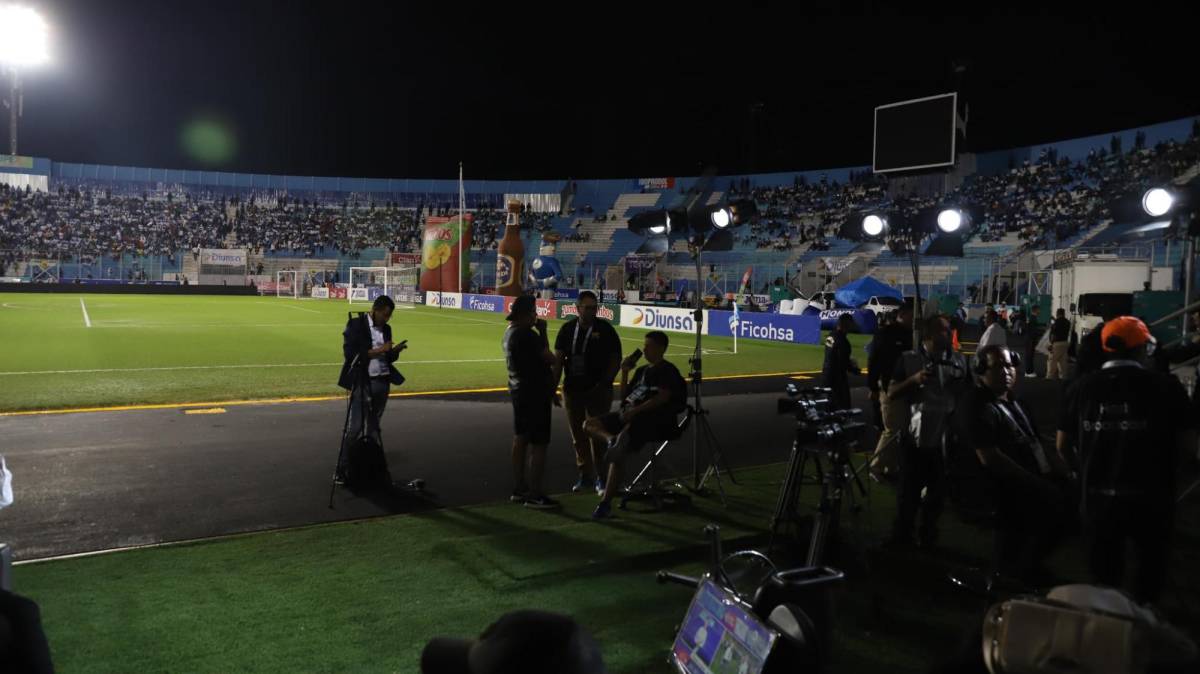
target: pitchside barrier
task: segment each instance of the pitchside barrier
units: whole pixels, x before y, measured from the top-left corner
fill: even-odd
[[[732,337],[736,329],[738,338],[801,344],[821,344],[822,317],[817,315],[793,315],[753,312],[739,312],[739,321],[736,326],[731,326],[732,311],[704,310],[703,334]],[[623,327],[694,334],[696,326],[692,309],[604,303],[599,307],[598,316]],[[508,314],[515,298],[506,296],[436,292],[425,292],[425,305],[449,309]],[[577,316],[575,302],[536,299],[537,313],[540,318],[566,320]]]

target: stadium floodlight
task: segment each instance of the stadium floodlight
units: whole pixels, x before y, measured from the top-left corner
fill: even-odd
[[[23,67],[36,65],[48,60],[47,29],[45,22],[38,13],[27,7],[9,4],[0,6],[0,66],[9,71],[9,94],[4,103],[9,110],[10,122],[9,126],[10,146],[9,154],[18,155],[18,120],[23,114],[23,98],[20,71]]]
[[[15,5],[0,6],[0,64],[12,67],[35,65],[48,60],[47,26],[41,16],[31,8]]]
[[[711,218],[712,226],[718,229],[723,229],[729,226],[733,220],[731,212],[728,209],[723,208],[712,211]]]
[[[937,225],[939,229],[946,233],[952,233],[957,231],[962,224],[963,218],[963,214],[961,210],[954,208],[945,208],[938,213],[937,220]]]
[[[885,218],[877,214],[869,214],[864,217],[862,221],[862,230],[867,236],[876,237],[881,235],[887,226],[887,222]]]
[[[1173,207],[1176,201],[1174,195],[1164,188],[1159,187],[1148,190],[1143,196],[1142,201],[1142,207],[1145,213],[1153,217],[1160,217],[1166,215]]]

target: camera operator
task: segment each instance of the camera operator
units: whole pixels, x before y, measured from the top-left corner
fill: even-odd
[[[872,459],[871,472],[878,479],[898,472],[898,453],[894,448],[893,440],[902,432],[908,421],[908,407],[902,403],[892,404],[888,391],[896,365],[903,353],[912,349],[912,307],[905,305],[896,312],[895,320],[874,337],[874,344],[868,360],[867,381],[871,399],[878,400],[883,424],[883,431],[880,436]]]
[[[1063,537],[1067,504],[1066,493],[1062,486],[1069,471],[1056,453],[1044,451],[1030,409],[1014,395],[1019,362],[1007,347],[992,345],[978,352],[975,373],[980,378],[971,395],[968,412],[970,445],[992,481],[996,513],[995,550],[995,571],[1037,586],[1044,561]]]
[[[391,384],[401,385],[404,380],[393,364],[406,347],[406,343],[392,344],[392,328],[389,324],[395,304],[387,295],[380,295],[373,303],[372,310],[348,321],[343,333],[344,362],[337,385],[352,391],[350,418],[343,441],[345,448],[363,431],[364,396],[369,396],[372,417],[367,420],[367,434],[380,442],[380,421],[387,403]],[[349,451],[342,451],[335,479],[340,482],[343,478],[349,457]],[[364,373],[368,381],[361,381]]]
[[[969,390],[968,370],[963,356],[951,350],[948,320],[939,315],[924,320],[919,350],[905,352],[895,366],[888,391],[890,401],[909,407],[911,419],[902,439],[901,458],[901,485],[898,494],[898,512],[890,542],[894,545],[904,545],[912,542],[912,532],[919,510],[922,519],[917,542],[920,548],[931,548],[937,540],[937,521],[943,509],[944,497],[944,448],[951,429],[951,420],[959,401]],[[923,488],[925,492],[924,502],[920,497]]]
[[[559,504],[544,494],[542,486],[546,452],[551,430],[551,405],[559,403],[555,389],[560,373],[558,361],[549,349],[546,321],[537,318],[535,298],[523,294],[513,301],[510,313],[505,319],[511,322],[502,339],[514,414],[514,435],[511,454],[515,488],[509,500],[532,508],[547,509],[556,508]]]
[[[1123,578],[1126,540],[1133,543],[1139,557],[1134,593],[1139,602],[1156,601],[1161,595],[1167,570],[1169,547],[1174,518],[1178,454],[1195,450],[1195,418],[1189,415],[1189,402],[1182,386],[1176,378],[1144,367],[1154,348],[1154,340],[1145,324],[1135,317],[1121,316],[1105,322],[1100,340],[1109,359],[1096,371],[1079,379],[1070,390],[1058,424],[1057,443],[1060,454],[1078,473],[1081,502],[1080,510],[1091,542],[1090,565],[1095,582],[1120,588]]]
[[[833,409],[847,409],[851,407],[850,388],[848,378],[850,374],[859,375],[860,370],[852,358],[852,347],[847,337],[848,332],[855,328],[854,319],[848,314],[844,314],[839,317],[833,330],[831,330],[825,341],[825,355],[823,367],[823,381],[825,386],[831,389],[830,400]]]
[[[669,344],[668,336],[662,331],[652,331],[646,334],[643,348],[648,364],[638,368],[630,381],[629,375],[639,355],[636,351],[620,363],[621,395],[623,399],[620,412],[612,412],[586,420],[584,427],[588,433],[605,442],[608,448],[606,459],[610,463],[608,477],[601,501],[594,510],[593,517],[599,519],[611,517],[611,499],[620,486],[624,461],[650,442],[659,442],[677,437],[678,433],[677,415],[686,408],[687,400],[687,389],[685,381],[675,365],[663,359]]]
[[[574,447],[579,478],[572,491],[579,492],[595,488],[598,493],[603,491],[604,480],[597,467],[604,450],[601,443],[584,432],[583,425],[586,418],[600,416],[610,411],[613,399],[613,382],[619,368],[621,359],[620,339],[612,325],[597,316],[599,306],[598,299],[593,291],[585,290],[580,292],[576,303],[578,318],[568,321],[560,330],[555,341],[555,352],[564,374],[563,393],[569,430]]]

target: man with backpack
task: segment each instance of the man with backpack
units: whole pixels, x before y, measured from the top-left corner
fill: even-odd
[[[1156,345],[1146,325],[1136,317],[1120,316],[1105,322],[1099,341],[1107,358],[1098,370],[1079,379],[1069,392],[1058,423],[1057,442],[1059,453],[1077,471],[1081,500],[1080,509],[1090,541],[1090,564],[1094,582],[1117,587],[1122,585],[1126,542],[1132,542],[1139,558],[1133,593],[1140,602],[1159,600],[1164,586],[1175,510],[1176,482],[1179,454],[1195,450],[1195,418],[1189,415],[1189,402],[1181,383],[1172,376],[1145,367]]]

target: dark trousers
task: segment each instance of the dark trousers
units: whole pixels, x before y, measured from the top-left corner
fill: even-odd
[[[898,538],[910,539],[919,511],[921,516],[919,535],[924,542],[932,542],[937,537],[937,521],[944,508],[945,486],[945,470],[941,448],[919,448],[906,438],[901,447],[901,482],[898,494],[898,512],[893,535]],[[925,489],[925,498],[921,497],[921,490]]]
[[[367,434],[373,438],[381,445],[380,420],[387,403],[390,384],[387,378],[383,377],[369,379],[369,386],[356,386],[351,397],[350,418],[343,441],[343,450],[340,455],[339,470],[343,469],[348,458],[348,448],[351,442],[358,438],[363,429],[363,418],[366,412],[364,398],[369,392],[371,409],[371,413],[367,421]]]
[[[0,654],[4,671],[27,672],[37,674],[54,672],[50,651],[41,620],[39,607],[33,600],[0,589]]]
[[[1024,358],[1025,370],[1026,374],[1035,374],[1035,368],[1036,347],[1042,336],[1042,330],[1030,328],[1027,332],[1027,337]]]
[[[1093,580],[1097,583],[1120,588],[1123,582],[1126,542],[1132,542],[1137,555],[1137,569],[1132,590],[1135,598],[1138,602],[1156,601],[1162,596],[1168,564],[1170,540],[1174,519],[1174,503],[1168,499],[1104,497],[1089,493],[1087,504],[1087,526],[1090,542],[1090,564]]]
[[[1039,584],[1035,574],[1040,571],[1044,562],[1067,534],[1067,505],[1065,493],[1047,479],[1041,489],[1017,482],[997,480],[995,484],[996,504],[996,526],[994,536],[995,569],[1001,574],[1019,579],[1033,585]]]

